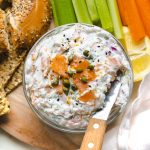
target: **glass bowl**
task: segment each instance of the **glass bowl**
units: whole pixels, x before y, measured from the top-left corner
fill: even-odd
[[[74,24],[69,24],[57,27],[49,31],[42,36],[34,45],[31,49],[26,58],[24,66],[23,81],[23,85],[24,93],[28,103],[35,114],[45,123],[49,126],[54,128],[63,132],[74,133],[81,133],[85,132],[86,129],[85,128],[81,129],[72,129],[61,126],[53,122],[49,119],[40,111],[33,106],[30,96],[27,92],[26,87],[25,74],[26,62],[31,53],[36,47],[40,42],[49,37],[57,34],[75,25],[76,25],[76,23],[73,23]],[[131,73],[129,74],[132,76],[130,76],[129,94],[127,98],[127,101],[123,102],[120,104],[118,104],[118,102],[115,103],[109,116],[109,118],[107,122],[107,124],[110,124],[112,122],[124,111],[127,104],[130,98],[132,92],[133,84],[133,73],[130,60],[128,56],[125,51],[125,50],[119,41],[111,34],[104,30],[100,28],[98,29],[102,30],[115,40],[122,50],[126,59],[128,62],[130,66]],[[90,27],[92,27],[95,25],[83,24],[82,22],[82,25]]]

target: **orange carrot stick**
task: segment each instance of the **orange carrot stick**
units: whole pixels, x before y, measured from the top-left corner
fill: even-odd
[[[137,42],[143,39],[146,35],[143,23],[140,17],[137,7],[135,0],[124,0],[126,9],[126,15],[127,23],[131,33],[132,37],[135,42]]]
[[[146,32],[146,33],[150,38],[150,0],[135,0],[139,11],[139,13],[143,22]]]
[[[125,13],[126,13],[125,9],[125,5],[124,0],[117,0],[117,2],[120,14],[121,20],[123,25],[126,26],[127,24],[126,17]]]

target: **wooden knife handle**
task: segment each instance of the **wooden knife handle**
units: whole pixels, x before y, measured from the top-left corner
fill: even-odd
[[[86,132],[83,139],[82,144],[80,148],[80,150],[101,150],[102,145],[105,132],[107,124],[106,125],[106,121],[98,119],[93,118],[91,119],[90,119]]]

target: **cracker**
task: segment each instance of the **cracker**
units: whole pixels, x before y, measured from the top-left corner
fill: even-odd
[[[9,113],[10,109],[9,103],[6,97],[6,94],[3,87],[2,86],[1,84],[0,87],[0,116],[5,114]]]
[[[12,91],[22,83],[22,76],[24,63],[23,61],[21,64],[17,69],[10,80],[5,88],[6,95],[7,94],[8,94]]]
[[[21,63],[24,59],[26,55],[27,51],[23,51],[21,54],[14,50],[10,50],[9,53],[8,58],[0,64],[0,82],[3,88],[5,88],[8,82],[13,74],[17,68]]]
[[[18,52],[14,50],[10,50],[9,53],[9,54],[6,60],[5,60],[1,63],[0,64],[0,116],[6,114],[10,111],[9,104],[9,103],[6,97],[6,93],[4,89],[11,78],[14,73],[15,75],[15,72],[18,67],[23,61],[27,53],[27,51],[23,51],[19,53]]]

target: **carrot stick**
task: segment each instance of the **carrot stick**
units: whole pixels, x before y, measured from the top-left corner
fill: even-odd
[[[135,0],[124,0],[126,9],[126,13],[127,23],[131,33],[132,37],[135,42],[137,42],[143,39],[146,35],[143,23],[140,17],[137,7]]]
[[[117,2],[120,14],[121,20],[123,25],[126,26],[127,24],[126,17],[125,13],[126,13],[125,9],[125,5],[124,0],[117,0]]]
[[[139,13],[142,19],[146,32],[146,33],[150,38],[150,0],[135,0],[139,11]]]

